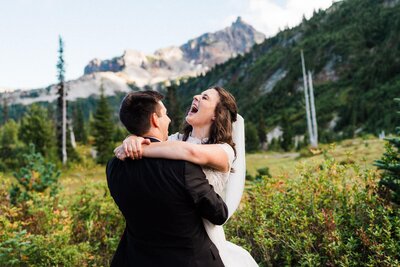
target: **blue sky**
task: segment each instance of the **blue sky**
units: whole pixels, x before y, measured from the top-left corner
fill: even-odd
[[[314,9],[325,8],[331,6],[332,0],[167,0],[62,0],[2,0],[0,6],[0,91],[9,88],[36,88],[46,86],[56,82],[56,71],[58,35],[62,36],[65,42],[66,79],[75,79],[82,75],[85,65],[93,58],[106,59],[121,55],[128,48],[150,53],[159,48],[175,45],[179,46],[189,40],[207,32],[213,32],[228,26],[239,16],[269,37],[286,26],[295,26],[304,14],[309,17]]]

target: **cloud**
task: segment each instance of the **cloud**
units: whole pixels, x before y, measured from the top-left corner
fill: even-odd
[[[267,37],[275,35],[278,31],[283,29],[286,27],[292,27],[298,25],[301,21],[304,14],[309,19],[312,15],[314,10],[325,9],[332,5],[333,0],[245,0],[246,4],[244,9],[241,13],[242,18],[258,30],[264,33]],[[234,19],[230,15],[226,20],[230,19],[231,23]]]

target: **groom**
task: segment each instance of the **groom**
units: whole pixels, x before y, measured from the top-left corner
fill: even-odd
[[[206,179],[201,167],[188,162],[175,160],[144,158],[140,160],[127,159],[123,162],[115,157],[109,161],[106,169],[108,186],[111,194],[126,220],[126,227],[110,266],[125,266],[154,267],[163,266],[180,267],[203,266],[211,267],[224,266],[215,245],[210,240],[204,228],[202,218],[206,218],[212,223],[220,225],[226,221],[228,214],[227,207],[223,201],[215,192]],[[167,141],[170,120],[166,113],[166,109],[161,101],[164,96],[154,91],[139,92],[129,93],[122,102],[120,110],[120,120],[130,133],[147,138],[154,142]]]

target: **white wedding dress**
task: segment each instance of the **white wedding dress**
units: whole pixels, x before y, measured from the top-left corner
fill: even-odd
[[[213,170],[209,168],[203,168],[206,177],[215,190],[224,200],[228,208],[230,218],[239,205],[243,193],[245,180],[245,157],[244,134],[244,120],[239,114],[237,120],[233,126],[233,140],[236,145],[235,147],[237,156],[235,160],[233,148],[227,144],[220,144],[221,148],[228,154],[229,164],[234,170],[233,174],[230,172],[224,173]],[[223,228],[222,226],[215,225],[203,218],[203,220],[206,232],[219,251],[220,256],[223,262],[226,267],[254,267],[258,266],[250,254],[244,249],[226,240]],[[175,141],[182,141],[183,134],[176,133],[170,136],[168,140]],[[201,140],[190,136],[186,142],[201,144],[208,140]]]

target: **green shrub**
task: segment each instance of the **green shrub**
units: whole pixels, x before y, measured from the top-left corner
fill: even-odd
[[[60,198],[60,194],[55,198],[45,193],[31,192],[29,200],[20,202],[15,205],[10,204],[8,192],[1,186],[0,191],[0,266],[109,266],[112,256],[116,249],[125,226],[123,218],[110,196],[106,185],[103,183],[99,185],[90,185],[84,188],[70,201]]]
[[[71,229],[71,215],[63,202],[62,204],[58,198],[51,197],[43,193],[32,192],[30,200],[20,203],[16,206],[11,205],[9,201],[1,202],[0,211],[0,266],[76,266],[85,262],[87,256],[89,251],[89,247],[86,243],[74,244],[71,241],[72,232]],[[6,197],[7,193],[4,189],[0,189],[0,195]]]
[[[225,228],[228,239],[250,249],[252,254],[262,266],[400,266],[400,211],[398,207],[391,206],[378,196],[376,182],[378,173],[374,170],[362,168],[355,163],[341,164],[334,159],[328,157],[321,165],[312,166],[304,165],[298,167],[299,176],[294,178],[275,177],[258,182],[248,191],[247,198],[243,203],[242,209],[237,212]]]
[[[49,187],[51,191],[51,195],[55,195],[58,190],[58,179],[60,175],[60,171],[56,169],[56,167],[53,163],[47,162],[45,160],[41,154],[35,151],[35,147],[31,144],[29,153],[23,155],[24,161],[26,162],[26,166],[22,167],[19,171],[14,173],[14,176],[18,182],[18,184],[13,184],[13,185],[10,191],[11,201],[14,205],[19,200],[26,200],[30,198],[30,192],[43,192]]]
[[[380,159],[375,161],[375,165],[379,169],[383,171],[379,184],[382,188],[382,191],[387,191],[387,195],[389,195],[391,201],[400,204],[400,127],[396,127],[396,136],[390,138],[386,138],[387,142],[385,146],[386,150]],[[394,100],[400,103],[400,97]]]
[[[71,211],[73,215],[72,220],[72,238],[75,243],[88,243],[92,252],[92,263],[108,266],[113,255],[116,249],[125,226],[125,222],[118,208],[115,204],[109,193],[108,187],[104,183],[99,185],[92,185],[84,187],[81,190],[73,200],[71,207]]]

